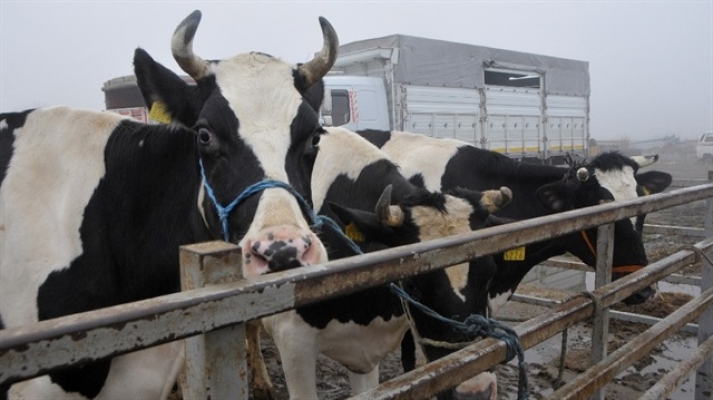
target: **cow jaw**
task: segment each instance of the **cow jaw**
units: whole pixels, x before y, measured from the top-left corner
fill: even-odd
[[[255,214],[252,225],[240,243],[243,254],[243,273],[246,277],[259,275],[277,270],[273,265],[280,260],[285,261],[277,269],[283,269],[307,265],[319,264],[327,261],[327,253],[322,243],[310,229],[302,215],[302,211],[295,197],[288,191],[278,188],[264,190]]]

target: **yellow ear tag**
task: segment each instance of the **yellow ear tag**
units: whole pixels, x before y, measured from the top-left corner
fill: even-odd
[[[149,118],[157,122],[165,124],[171,124],[172,120],[171,116],[166,107],[166,104],[161,101],[155,101],[152,105],[149,114]]]
[[[651,194],[649,190],[644,186],[642,186],[642,192],[643,192],[645,196],[647,196]]]
[[[509,250],[504,253],[503,259],[506,261],[524,261],[526,255],[525,246]]]
[[[348,237],[355,242],[362,242],[362,244],[365,240],[365,237],[363,233],[353,224],[355,223],[349,223],[349,224],[345,226],[345,233],[347,237]]]

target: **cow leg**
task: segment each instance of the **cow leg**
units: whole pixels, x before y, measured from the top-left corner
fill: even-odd
[[[113,359],[109,376],[104,387],[96,400],[124,398],[145,398],[166,399],[175,384],[178,374],[185,365],[185,349],[183,340],[173,342],[117,357]]]
[[[286,312],[261,319],[265,330],[271,335],[280,355],[287,388],[291,400],[311,400],[318,399],[316,384],[316,368],[318,351],[316,345],[316,329],[309,326],[293,311]]]
[[[257,400],[274,400],[274,390],[261,351],[260,337],[261,321],[252,321],[246,324],[246,334],[248,358],[252,382],[252,397]]]
[[[351,388],[351,392],[352,396],[359,394],[366,391],[374,388],[378,386],[379,382],[379,366],[377,365],[372,371],[362,374],[357,373],[350,371],[347,372],[349,377]]]
[[[103,387],[95,399],[100,400],[118,399],[122,398],[131,399],[166,399],[174,384],[179,371],[183,366],[185,358],[183,341],[177,341],[113,358],[109,374]],[[47,399],[86,399],[76,392],[66,393],[60,386],[53,383],[47,375],[33,379],[17,383],[10,388],[9,399],[16,400]]]

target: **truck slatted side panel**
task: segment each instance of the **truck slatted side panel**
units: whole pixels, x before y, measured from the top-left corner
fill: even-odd
[[[403,130],[435,137],[444,137],[458,139],[479,146],[481,137],[479,128],[480,98],[478,91],[470,89],[452,88],[441,88],[401,85],[401,98],[404,105]]]
[[[566,153],[575,154],[586,156],[586,152],[588,136],[587,128],[588,108],[588,100],[584,97],[549,95],[546,100],[547,104],[547,112],[548,120],[546,128],[546,132],[548,137],[549,151],[551,155],[562,155]]]
[[[544,148],[542,141],[542,102],[539,90],[535,89],[487,87],[485,91],[485,107],[487,114],[484,125],[485,148],[502,153],[512,157],[530,157],[535,158],[539,156]]]

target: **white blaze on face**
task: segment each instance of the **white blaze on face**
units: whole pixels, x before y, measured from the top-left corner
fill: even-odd
[[[445,138],[436,139],[417,134],[397,131],[392,131],[390,140],[382,148],[400,168],[402,174],[409,179],[419,173],[423,176],[426,189],[433,191],[441,191],[441,179],[445,172],[447,164],[456,153],[458,148],[468,144],[457,140]],[[426,164],[429,166],[424,170]],[[424,164],[424,160],[429,161]]]
[[[425,207],[421,206],[413,207],[411,211],[413,220],[419,228],[420,235],[419,240],[425,241],[470,232],[469,216],[474,212],[473,208],[469,202],[457,197],[446,195],[446,212],[442,213],[431,207]],[[465,302],[465,297],[461,291],[467,286],[468,280],[469,263],[462,263],[444,269],[445,272],[449,279],[453,293]]]
[[[224,60],[212,66],[212,71],[215,75],[217,84],[239,122],[239,132],[235,132],[251,149],[265,173],[265,178],[289,183],[285,164],[288,152],[292,143],[291,126],[303,102],[301,95],[294,86],[293,70],[295,66],[263,54],[251,53]],[[312,245],[319,246],[316,257],[310,257],[311,262],[318,263],[327,261],[326,251],[323,245],[311,231],[298,202],[292,193],[283,189],[267,189],[261,193],[257,209],[250,227],[239,245],[244,246],[254,239],[269,235],[268,229],[279,228],[274,233],[285,232],[297,235],[309,235],[312,239]],[[249,271],[251,275],[259,271]]]
[[[56,107],[36,110],[28,114],[24,127],[15,130],[14,151],[6,176],[0,189],[0,226],[6,229],[0,229],[0,292],[3,298],[13,299],[14,303],[0,302],[0,313],[7,327],[37,322],[37,290],[51,272],[68,267],[73,260],[82,254],[82,244],[79,230],[84,217],[84,210],[105,172],[104,153],[109,136],[124,117],[111,113],[102,113]],[[4,231],[13,232],[10,236],[5,236]],[[34,219],[33,223],[27,223],[28,218]]]
[[[383,159],[390,160],[385,153],[357,134],[344,128],[331,127],[326,129],[327,134],[322,135],[319,145],[320,150],[315,161],[312,177],[312,195],[315,210],[320,210],[323,205],[327,195],[327,191],[338,176],[345,175],[352,180],[356,180],[365,167]]]
[[[613,196],[615,201],[619,201],[633,199],[638,197],[637,190],[637,184],[634,170],[629,166],[625,166],[622,170],[614,169],[616,170],[602,171],[595,168],[595,173],[600,186],[608,190]],[[633,225],[635,225],[636,217],[630,219]]]

